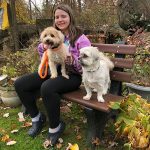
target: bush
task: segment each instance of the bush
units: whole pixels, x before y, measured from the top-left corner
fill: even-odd
[[[123,137],[127,138],[128,141],[129,142],[124,145],[134,148],[150,148],[150,105],[145,99],[141,98],[141,96],[135,94],[131,94],[126,97],[120,102],[112,102],[110,103],[110,107],[113,109],[118,109],[120,112],[117,117],[117,120],[115,124],[116,129],[118,137],[120,138]]]

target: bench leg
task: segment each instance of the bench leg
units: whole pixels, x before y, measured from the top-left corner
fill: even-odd
[[[85,108],[85,111],[87,119],[87,145],[90,146],[91,150],[93,150],[97,147],[96,146],[95,144],[92,144],[92,142],[95,138],[96,140],[96,137],[100,139],[102,135],[106,124],[108,120],[108,113],[102,112],[95,110],[87,108]]]

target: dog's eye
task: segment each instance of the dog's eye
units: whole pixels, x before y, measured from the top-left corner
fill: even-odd
[[[52,34],[49,36],[54,37],[54,35]]]
[[[43,36],[46,37],[48,35],[46,34]]]
[[[88,57],[85,53],[83,56],[83,58],[87,58]]]

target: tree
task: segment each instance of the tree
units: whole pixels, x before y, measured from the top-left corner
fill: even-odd
[[[145,22],[145,23],[149,21],[150,19],[150,0],[113,0],[117,8],[117,12],[119,20],[119,24],[122,28],[126,30],[127,28],[128,30],[129,25],[134,24],[138,21],[140,20],[141,21]]]

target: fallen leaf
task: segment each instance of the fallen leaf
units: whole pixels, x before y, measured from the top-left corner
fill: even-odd
[[[68,103],[67,106],[72,107],[72,103]]]
[[[19,118],[19,122],[24,122],[25,120],[24,115],[23,117],[23,112],[19,112],[18,114]]]
[[[8,118],[9,117],[9,113],[5,113],[3,116],[3,117]]]
[[[17,128],[16,130],[12,130],[11,133],[17,133],[18,132]]]
[[[5,144],[9,146],[12,145],[13,145],[17,143],[16,141],[10,141]]]
[[[45,149],[49,149],[49,146],[51,146],[51,141],[50,140],[46,140],[43,144],[43,146]]]
[[[12,108],[10,107],[6,107],[2,109],[4,109],[4,110]]]
[[[117,146],[118,144],[118,143],[111,141],[109,141],[110,146],[108,147],[110,148],[114,146]]]
[[[59,137],[58,142],[62,144],[63,143],[63,139],[61,137],[60,139]]]
[[[81,135],[78,135],[76,136],[77,140],[78,140],[82,139]]]
[[[9,135],[7,134],[3,136],[2,135],[1,141],[4,142],[8,142],[9,138]]]
[[[75,125],[74,129],[77,135],[78,134],[79,134],[80,127],[76,126]]]
[[[6,131],[2,128],[0,128],[0,134],[4,134]]]
[[[87,118],[84,118],[83,121],[84,124],[87,123]]]
[[[67,146],[66,150],[79,150],[79,148],[78,144],[73,144],[73,145],[70,143],[68,143],[68,148]]]
[[[71,109],[67,106],[62,106],[64,107],[60,107],[61,112],[66,113],[72,112],[71,111]]]
[[[62,148],[62,144],[61,143],[57,143],[59,144],[56,144],[57,149],[61,149]]]
[[[96,144],[94,145],[98,146],[100,145],[100,139],[96,137],[95,140],[93,137],[92,142],[92,144]]]
[[[28,127],[32,126],[32,122],[24,122],[23,126],[21,127],[25,128],[23,127]]]

